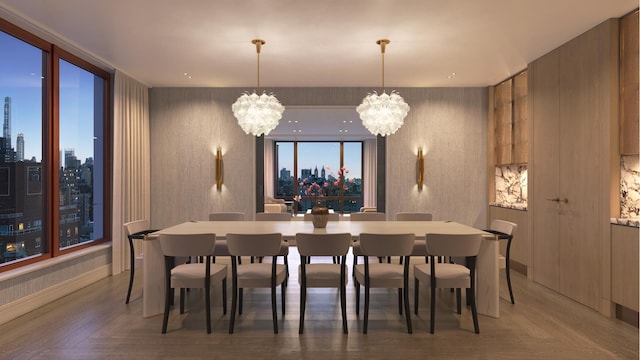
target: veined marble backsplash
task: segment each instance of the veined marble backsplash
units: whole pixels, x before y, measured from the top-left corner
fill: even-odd
[[[528,197],[527,182],[528,179],[526,166],[503,166],[495,168],[495,205],[526,210]]]
[[[620,218],[637,218],[640,214],[640,158],[635,155],[631,156],[622,156],[620,167],[621,171],[620,184]]]

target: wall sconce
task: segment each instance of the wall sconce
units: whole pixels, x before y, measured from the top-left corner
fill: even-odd
[[[222,187],[223,179],[223,164],[221,147],[218,147],[216,153],[216,185],[217,191],[221,191]]]
[[[422,147],[419,147],[417,155],[416,170],[416,178],[418,189],[418,191],[422,191],[424,179],[424,164],[423,151]]]

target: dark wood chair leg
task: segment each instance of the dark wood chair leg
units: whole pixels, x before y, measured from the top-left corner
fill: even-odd
[[[418,315],[419,299],[419,280],[416,278],[414,278],[414,314]]]
[[[128,237],[129,244],[130,248],[130,276],[129,283],[126,300],[126,304],[128,304],[130,300],[130,296],[131,294],[134,277],[135,269],[135,258],[134,251],[133,242],[131,237]]]

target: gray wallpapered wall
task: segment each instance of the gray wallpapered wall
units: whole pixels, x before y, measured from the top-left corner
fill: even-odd
[[[246,88],[151,88],[150,93],[151,166],[151,218],[153,227],[164,227],[190,220],[204,220],[211,211],[243,211],[251,217],[255,210],[255,140],[240,129],[231,111],[231,105]],[[481,228],[486,225],[487,191],[486,156],[487,88],[396,88],[412,108],[403,127],[395,134],[387,138],[387,217],[392,220],[399,211],[425,211],[434,213],[434,220],[452,220]],[[273,91],[284,106],[357,106],[371,88],[273,88],[266,91]],[[416,189],[416,152],[419,145],[425,150],[425,185],[421,193]],[[215,190],[215,149],[222,146],[224,157],[224,186],[221,192]],[[257,174],[261,182],[263,174]]]

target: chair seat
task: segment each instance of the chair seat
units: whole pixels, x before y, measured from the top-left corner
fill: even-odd
[[[447,263],[436,263],[435,265],[437,280],[437,287],[442,288],[466,288],[470,287],[470,272],[468,268],[462,265]],[[414,276],[426,284],[431,284],[431,264],[418,264],[414,266]]]
[[[305,272],[306,274],[306,281],[307,287],[340,287],[340,274],[341,268],[339,264],[330,264],[307,264]],[[302,274],[301,276],[301,266],[298,267],[298,281],[301,285]],[[344,280],[344,284],[348,283],[346,272],[345,271]]]
[[[268,263],[256,263],[252,264],[249,264],[238,266],[237,274],[238,288],[271,287],[271,282],[272,264]],[[276,285],[282,284],[286,277],[286,266],[281,264],[276,264]]]
[[[403,265],[396,264],[374,263],[369,263],[370,287],[397,288],[402,288],[404,285],[404,269]],[[365,264],[361,264],[355,266],[355,272],[356,280],[361,284],[365,283]]]
[[[206,264],[200,263],[193,263],[191,264],[185,264],[174,267],[171,271],[171,286],[174,288],[202,288],[204,283],[203,275],[205,272],[205,268]],[[210,269],[211,283],[213,284],[217,283],[226,277],[227,273],[227,266],[219,264],[210,264]]]

